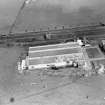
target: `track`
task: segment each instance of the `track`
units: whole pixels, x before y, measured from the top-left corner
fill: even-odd
[[[2,35],[0,36],[0,40],[1,44],[3,41],[4,43],[8,42],[21,43],[25,45],[31,44],[30,45],[46,44],[57,43],[62,42],[66,40],[72,40],[77,37],[84,37],[84,36],[91,40],[92,39],[101,39],[105,38],[105,27],[103,26],[97,25],[95,26],[89,26],[81,27],[71,28],[67,28],[56,30],[43,31],[35,32],[20,33],[16,33],[7,35]]]

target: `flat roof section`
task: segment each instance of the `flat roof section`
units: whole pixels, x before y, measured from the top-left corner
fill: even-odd
[[[76,42],[72,42],[68,43],[64,43],[60,44],[49,45],[41,46],[33,47],[29,47],[29,52],[33,51],[42,50],[52,49],[59,48],[72,47],[80,47],[78,43]]]
[[[38,52],[29,53],[29,58],[42,57],[47,56],[51,56],[62,55],[67,54],[80,53],[81,51],[81,49],[79,48],[71,48],[73,49],[69,48],[67,48],[65,49],[54,50],[50,50],[46,51],[48,50],[44,51]]]

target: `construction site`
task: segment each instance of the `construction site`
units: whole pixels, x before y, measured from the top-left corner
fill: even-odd
[[[27,6],[27,4],[31,4],[32,0],[24,0],[20,7],[15,19],[9,28],[8,34],[1,34],[0,37],[0,105],[58,105],[105,105],[105,24],[101,22],[97,24],[91,25],[85,25],[73,27],[67,26],[68,25],[54,26],[52,29],[48,26],[46,30],[43,28],[38,29],[40,30],[35,30],[29,31],[26,29],[22,32],[13,32],[17,25],[17,21],[20,19],[24,12],[23,12]]]

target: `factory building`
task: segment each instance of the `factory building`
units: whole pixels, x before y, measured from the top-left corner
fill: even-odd
[[[55,44],[51,45],[37,46],[33,47],[29,47],[28,55],[24,61],[23,59],[23,65],[25,66],[21,66],[22,68],[23,69],[27,67],[29,69],[27,70],[43,69],[50,68],[54,66],[55,67],[64,67],[72,65],[73,62],[78,63],[78,65],[83,66],[84,64],[84,68],[86,65],[86,68],[90,69],[91,67],[89,61],[87,61],[87,59],[84,53],[83,49],[79,43],[77,42],[67,42],[69,43]]]

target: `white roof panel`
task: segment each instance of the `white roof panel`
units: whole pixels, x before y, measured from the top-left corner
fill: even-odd
[[[72,47],[80,47],[78,43],[76,42],[71,42],[69,43],[56,44],[50,45],[39,46],[35,47],[37,46],[33,47],[29,47],[29,52],[34,51],[41,50],[52,49],[59,48]]]
[[[52,50],[51,50],[46,51],[48,50],[44,51],[39,52],[41,51],[37,52],[29,53],[29,58],[38,57],[51,56],[62,55],[67,54],[80,53],[81,51],[81,49],[79,48],[75,48],[69,49],[71,48],[66,48],[66,49]]]

